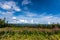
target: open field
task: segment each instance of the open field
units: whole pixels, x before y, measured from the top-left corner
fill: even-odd
[[[0,18],[0,40],[60,40],[60,24],[56,23],[58,24],[10,24],[7,22],[5,22],[5,17],[4,20],[1,20]]]
[[[24,27],[26,28],[22,27],[23,28],[19,27],[6,27],[4,28],[0,28],[0,40],[60,40],[60,29],[56,28],[52,29],[48,29],[36,28],[30,28]]]

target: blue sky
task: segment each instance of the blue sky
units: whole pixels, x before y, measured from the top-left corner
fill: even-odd
[[[5,16],[7,22],[8,21],[10,23],[40,23],[45,24],[50,23],[48,24],[53,23],[60,23],[60,0],[2,0],[4,1],[0,0],[0,17],[2,20]]]

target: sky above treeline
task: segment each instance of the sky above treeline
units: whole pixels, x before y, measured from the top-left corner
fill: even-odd
[[[53,23],[60,23],[60,0],[0,0],[0,17],[2,20],[5,16],[7,22],[8,21],[10,23],[34,23],[32,24],[37,23],[45,24],[50,23],[48,24]]]

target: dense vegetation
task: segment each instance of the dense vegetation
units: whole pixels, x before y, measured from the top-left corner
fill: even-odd
[[[59,31],[54,31],[54,30],[50,32],[46,30],[50,30],[49,29],[45,29],[45,31],[42,31],[37,28],[21,28],[15,27],[17,28],[11,27],[13,28],[1,28],[0,31],[1,29],[0,34],[0,40],[60,40],[60,31],[58,30]]]
[[[2,19],[0,19],[0,40],[60,40],[60,24],[56,23],[58,24],[7,24],[9,23],[5,21],[5,17],[2,21]]]

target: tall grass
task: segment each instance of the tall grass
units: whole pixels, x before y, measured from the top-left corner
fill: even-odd
[[[60,30],[56,31],[49,32],[49,31],[41,31],[36,28],[36,30],[34,30],[34,28],[30,29],[29,28],[28,29],[27,28],[24,29],[24,28],[19,29],[19,28],[12,28],[12,30],[8,30],[6,31],[6,29],[5,28],[0,29],[3,30],[3,31],[0,31],[0,40],[60,40]],[[16,31],[18,29],[19,31]],[[4,31],[3,29],[5,29]],[[15,30],[14,32],[13,30]],[[32,30],[31,32],[30,30]],[[23,30],[21,31],[21,30]],[[33,30],[32,29],[33,29]]]

